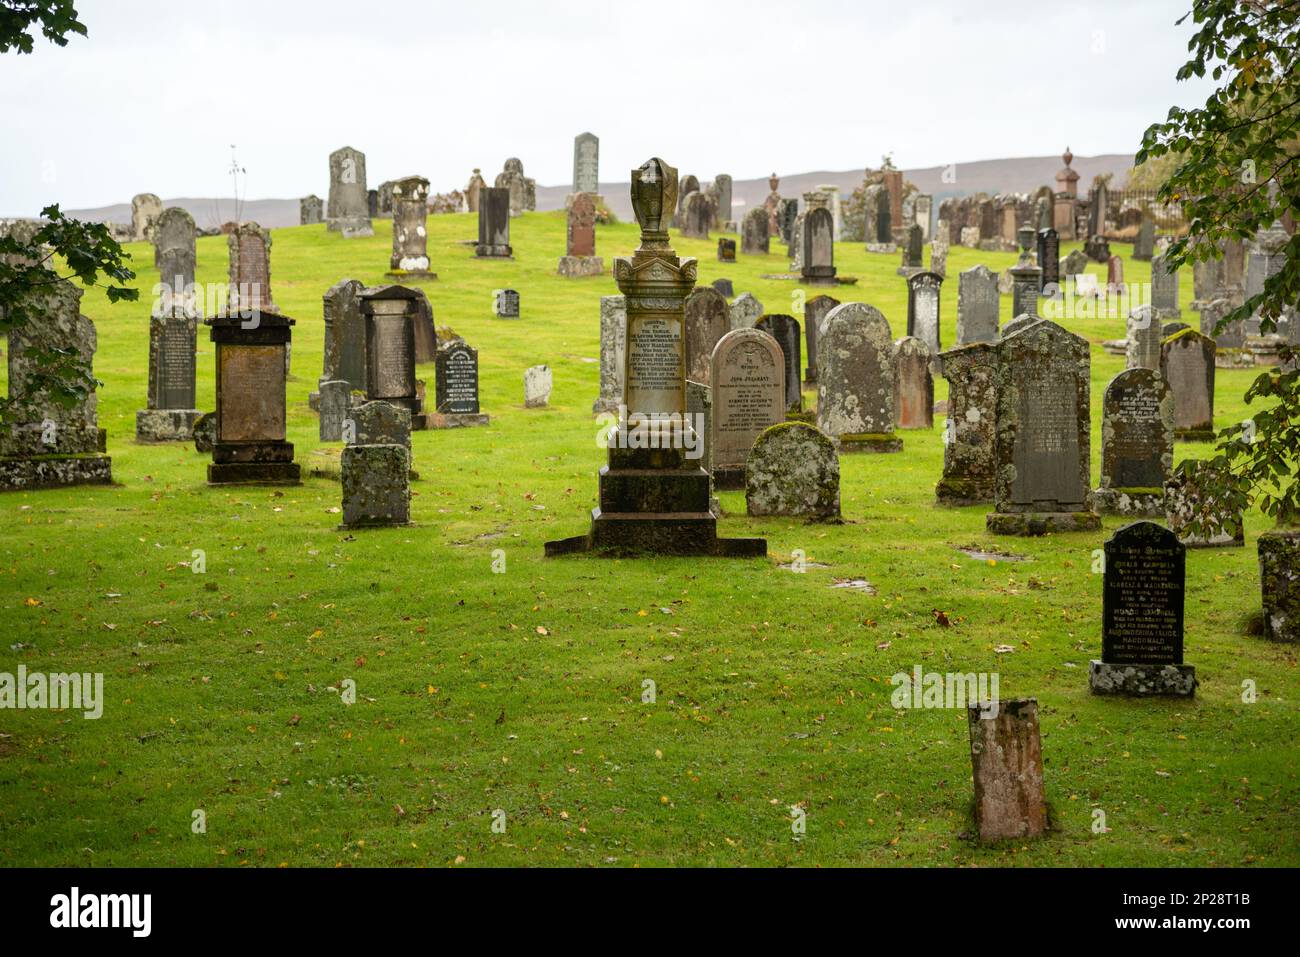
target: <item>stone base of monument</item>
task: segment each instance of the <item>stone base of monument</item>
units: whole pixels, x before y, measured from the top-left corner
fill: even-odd
[[[903,448],[903,439],[891,432],[875,434],[842,434],[835,439],[837,448],[840,453],[892,453],[901,452]]]
[[[92,484],[112,484],[111,456],[95,453],[63,455],[41,455],[26,457],[0,456],[0,491],[20,491]]]
[[[836,276],[836,269],[832,266],[810,266],[803,269],[799,280],[801,284],[817,286],[834,286],[840,284]]]
[[[1258,543],[1258,550],[1261,579],[1264,634],[1269,640],[1291,643],[1300,642],[1300,530],[1274,530],[1261,533]]]
[[[897,254],[899,248],[895,243],[867,243],[865,248],[868,253]]]
[[[570,278],[576,278],[597,277],[606,274],[603,257],[595,256],[563,256],[558,260],[557,267],[558,275]]]
[[[1212,442],[1216,440],[1216,435],[1213,429],[1175,429],[1175,439],[1180,442]]]
[[[715,464],[712,471],[713,481],[715,489],[733,491],[746,489],[746,472],[744,467],[722,466]]]
[[[479,258],[496,258],[513,259],[513,251],[511,245],[497,245],[481,244],[475,243],[475,256]]]
[[[199,410],[146,409],[137,411],[136,422],[136,441],[144,443],[156,443],[193,440],[193,425],[203,413]]]
[[[1165,498],[1163,489],[1111,488],[1099,488],[1094,491],[1094,506],[1098,512],[1105,514],[1163,518],[1165,514]]]
[[[1034,537],[1056,532],[1095,531],[1101,528],[1100,515],[1095,512],[991,512],[986,515],[986,530],[994,534]]]
[[[427,429],[447,429],[468,427],[485,426],[489,424],[490,418],[488,414],[482,413],[451,413],[431,412],[424,415]]]
[[[1245,349],[1218,347],[1215,353],[1215,364],[1216,368],[1235,369],[1250,368],[1255,365],[1255,357]]]
[[[1149,696],[1164,696],[1193,697],[1198,683],[1194,666],[1183,664],[1115,664],[1092,659],[1089,668],[1089,686],[1093,694],[1142,697]]]
[[[404,282],[409,280],[418,281],[435,281],[439,278],[435,272],[424,270],[406,270],[396,269],[384,273],[385,277],[400,282]]]
[[[300,485],[300,466],[293,461],[294,445],[287,442],[265,443],[217,443],[212,448],[213,460],[208,467],[208,484],[275,484]]]
[[[327,221],[327,230],[331,232],[341,232],[344,239],[370,237],[375,235],[372,223],[369,219],[357,218],[336,218]]]
[[[938,505],[954,507],[991,504],[994,498],[994,490],[992,478],[982,484],[971,479],[943,478],[936,485],[936,499]]]
[[[797,281],[802,279],[802,273],[780,273],[776,274],[761,274],[760,278],[768,280],[781,281]]]
[[[1126,356],[1129,344],[1127,339],[1103,340],[1102,347],[1104,352],[1110,355],[1121,356]]]

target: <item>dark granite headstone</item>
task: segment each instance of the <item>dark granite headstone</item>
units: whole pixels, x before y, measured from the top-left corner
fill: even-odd
[[[1164,516],[1164,486],[1172,470],[1174,438],[1173,396],[1161,372],[1144,368],[1132,368],[1118,374],[1107,387],[1103,401],[1101,483],[1094,496],[1100,511],[1127,515]]]
[[[720,262],[736,262],[736,244],[735,240],[723,237],[718,239],[718,246],[717,257]]]
[[[789,315],[777,314],[768,314],[759,318],[755,325],[756,329],[767,333],[775,339],[781,348],[785,364],[785,399],[788,413],[800,413],[802,409],[802,396],[800,370],[802,366],[801,357],[801,335],[799,322]]]
[[[725,298],[729,299],[734,296],[734,288],[732,280],[725,278],[714,279],[711,286],[722,294]]]
[[[1055,229],[1040,229],[1037,233],[1037,264],[1042,272],[1040,291],[1046,291],[1049,286],[1059,286],[1060,280],[1059,236]]]
[[[479,235],[475,250],[476,256],[482,258],[512,258],[512,249],[510,245],[510,192],[508,188],[484,186],[480,191],[478,217]]]
[[[435,363],[436,385],[436,408],[439,413],[459,415],[464,414],[477,414],[480,410],[478,380],[478,352],[462,340],[454,340],[439,349]]]

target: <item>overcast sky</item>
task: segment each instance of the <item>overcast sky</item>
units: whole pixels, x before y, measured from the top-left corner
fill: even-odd
[[[436,192],[461,187],[476,166],[490,182],[508,156],[518,156],[541,186],[571,182],[573,136],[587,129],[601,137],[601,180],[620,180],[652,154],[705,177],[728,171],[736,178],[874,166],[887,151],[901,168],[1058,153],[1067,144],[1079,155],[1135,151],[1144,129],[1172,106],[1203,103],[1208,85],[1174,82],[1192,28],[1174,25],[1191,0],[1078,0],[1074,2],[977,0],[821,0],[652,2],[509,0],[446,3],[408,0],[75,0],[90,33],[60,49],[39,38],[34,55],[0,55],[0,95],[5,133],[0,151],[0,215],[34,215],[49,201],[70,208],[104,206],[148,190],[164,197],[231,196],[231,144],[247,174],[240,193],[250,199],[327,194],[327,154],[348,144],[367,154],[369,185],[414,172],[429,177]]]

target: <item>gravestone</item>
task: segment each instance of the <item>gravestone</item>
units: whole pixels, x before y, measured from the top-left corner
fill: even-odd
[[[146,409],[138,410],[136,416],[136,439],[141,442],[189,441],[193,439],[193,425],[202,413],[196,407],[196,343],[198,318],[195,311],[182,302],[174,300],[155,305],[151,315]]]
[[[1155,255],[1152,260],[1151,283],[1151,305],[1159,312],[1161,319],[1177,319],[1182,315],[1179,304],[1178,269],[1168,269],[1166,255]]]
[[[724,278],[717,278],[710,285],[724,296],[724,298],[731,299],[734,295],[734,287],[731,279]]]
[[[478,358],[478,353],[462,339],[453,339],[440,345],[435,360],[435,412],[428,416],[431,428],[449,428],[487,425],[490,417],[480,412]]]
[[[608,433],[609,461],[599,475],[599,505],[593,512],[588,534],[545,543],[547,556],[590,551],[606,554],[639,554],[765,556],[767,543],[761,539],[719,540],[709,475],[700,460],[705,450],[698,440],[694,416],[688,414],[684,325],[685,302],[697,280],[697,261],[679,258],[671,247],[667,220],[677,205],[678,172],[656,157],[631,172],[631,198],[642,241],[632,257],[614,260],[614,277],[626,299],[627,312],[624,351],[623,404],[618,425]],[[715,399],[720,386],[717,365],[711,370]]]
[[[1120,529],[1104,545],[1102,658],[1090,661],[1089,686],[1094,694],[1144,696],[1161,695],[1192,697],[1196,688],[1195,668],[1183,663],[1183,634],[1186,549],[1173,532],[1153,522],[1139,520]]]
[[[1101,519],[1092,509],[1090,476],[1090,357],[1088,341],[1049,320],[1040,319],[1003,337],[998,344],[996,451],[994,511],[985,516],[987,529],[996,534],[1041,535],[1051,531],[1097,530]]]
[[[372,219],[379,216],[379,193],[377,189],[367,189],[367,210],[368,216]]]
[[[1180,541],[1189,547],[1244,547],[1244,526],[1241,508],[1213,491],[1214,486],[1222,487],[1225,483],[1223,476],[1207,460],[1184,464],[1190,467],[1190,471],[1184,471],[1182,466],[1170,477],[1165,487],[1165,517],[1169,528],[1178,535]],[[1200,529],[1193,529],[1192,524],[1200,524]]]
[[[728,238],[722,237],[718,239],[717,255],[718,261],[722,262],[733,263],[736,261],[736,244],[735,240]]]
[[[949,248],[949,241],[947,235],[943,232],[938,232],[931,241],[930,266],[930,271],[946,278],[946,265]]]
[[[907,280],[908,291],[907,335],[922,340],[934,355],[941,351],[940,315],[940,291],[943,279],[933,272],[918,272]]]
[[[690,195],[700,191],[700,184],[698,178],[690,173],[680,179],[677,205],[674,214],[674,225],[681,228],[687,200]]]
[[[478,241],[475,247],[475,255],[480,258],[512,258],[512,249],[510,245],[510,193],[507,189],[484,186],[479,193],[478,226],[479,230]]]
[[[806,362],[805,381],[810,384],[817,383],[817,371],[816,366],[818,329],[825,317],[832,309],[841,304],[839,300],[825,295],[819,295],[806,302],[804,307],[805,353]]]
[[[412,429],[426,429],[422,400],[418,393],[415,372],[415,323],[418,312],[417,291],[397,284],[365,289],[360,295],[360,307],[366,330],[367,383],[364,395],[367,401],[383,401],[406,408],[411,413]]]
[[[574,146],[573,175],[573,194],[597,194],[599,190],[598,174],[599,170],[599,138],[590,132],[584,132],[575,137]]]
[[[344,238],[368,237],[374,235],[370,217],[369,194],[366,183],[366,162],[364,153],[346,146],[329,155],[330,184],[326,212],[327,229],[332,232],[341,232]]]
[[[687,412],[696,431],[701,449],[700,464],[710,475],[710,511],[720,516],[720,507],[712,494],[713,459],[712,454],[712,391],[710,386],[687,379]]]
[[[524,408],[542,408],[548,406],[552,387],[552,373],[547,365],[532,366],[524,372]]]
[[[595,256],[596,204],[592,193],[583,192],[575,194],[567,212],[566,255],[559,260],[557,270],[560,275],[572,278],[603,275],[603,258]]]
[[[801,282],[814,285],[837,285],[836,270],[833,264],[833,239],[834,223],[832,213],[826,208],[817,208],[809,212],[803,226]]]
[[[464,212],[475,213],[479,211],[481,192],[486,186],[486,181],[481,177],[481,168],[474,168],[471,177],[466,186],[464,194]]]
[[[730,330],[729,308],[724,296],[710,286],[696,288],[685,301],[685,349],[686,375],[688,379],[706,385],[711,384],[710,367],[712,355],[717,342]]]
[[[1062,279],[1068,279],[1085,273],[1088,265],[1088,259],[1080,250],[1076,249],[1071,251],[1061,263],[1060,267]]]
[[[390,185],[392,204],[392,250],[388,278],[432,280],[438,278],[430,269],[430,262],[427,250],[427,222],[429,181],[423,177],[413,176],[394,181]]]
[[[498,289],[493,291],[493,313],[497,318],[510,319],[520,319],[520,296],[517,290],[511,289]]]
[[[935,488],[938,504],[956,506],[991,503],[994,497],[997,394],[997,346],[989,342],[975,342],[941,353],[938,358],[938,370],[949,383],[947,412],[943,442],[944,458],[942,478]]]
[[[324,201],[313,194],[300,199],[300,225],[311,225],[318,224],[324,221]]]
[[[1061,282],[1061,265],[1059,255],[1059,236],[1055,228],[1038,229],[1036,260],[1041,273],[1040,292],[1048,293],[1049,287],[1058,288]]]
[[[1216,362],[1220,352],[1224,350],[1238,350],[1243,348],[1245,343],[1245,321],[1240,319],[1225,326],[1222,330],[1218,329],[1219,322],[1234,308],[1229,299],[1213,299],[1204,303],[1200,312],[1200,334],[1214,338],[1216,345]]]
[[[744,292],[730,304],[730,326],[732,330],[743,328],[752,328],[764,311],[763,304],[748,292]]]
[[[1108,260],[1107,283],[1107,293],[1115,295],[1124,292],[1123,259],[1117,255],[1113,255]]]
[[[411,290],[415,303],[414,331],[415,343],[415,363],[420,364],[435,361],[438,345],[432,307],[424,290],[414,286]]]
[[[1030,248],[1034,240],[1034,230],[1027,225],[1021,227],[1018,233],[1020,252],[1018,263],[1008,270],[1012,280],[1012,315],[1038,314],[1038,299],[1042,284],[1042,273],[1040,268],[1036,265]]]
[[[1155,235],[1155,227],[1154,220],[1148,215],[1144,215],[1139,227],[1138,233],[1134,243],[1132,258],[1139,261],[1151,261],[1154,255]]]
[[[153,241],[152,229],[157,219],[163,211],[162,202],[157,195],[150,193],[141,193],[132,198],[132,237],[134,241]]]
[[[687,195],[684,199],[679,219],[679,227],[683,237],[708,240],[709,230],[713,215],[713,208],[704,193],[696,191]]]
[[[1258,556],[1261,580],[1263,633],[1267,640],[1294,644],[1300,641],[1300,576],[1296,573],[1300,565],[1300,533],[1292,528],[1280,527],[1261,533],[1258,543]]]
[[[791,316],[782,314],[765,314],[755,324],[755,328],[772,336],[781,348],[785,367],[784,374],[786,410],[788,415],[797,416],[802,414],[802,394],[801,385],[802,349],[800,323]]]
[[[338,529],[345,530],[371,527],[410,526],[410,490],[409,486],[410,452],[400,445],[363,445],[349,444],[344,447],[341,457],[342,521]]]
[[[254,222],[245,222],[237,225],[227,236],[229,261],[228,272],[228,310],[242,312],[273,312],[278,310],[272,299],[270,280],[270,267],[271,239],[270,232]]]
[[[781,200],[778,206],[777,215],[779,230],[777,234],[788,243],[792,243],[794,239],[796,222],[799,216],[798,200],[794,198]]]
[[[508,197],[508,217],[516,217],[527,211],[532,211],[536,209],[535,181],[524,174],[522,161],[517,158],[510,158],[505,161],[503,171],[494,179],[494,188],[506,189]],[[480,194],[480,203],[482,203],[482,194]]]
[[[325,330],[325,358],[321,381],[343,380],[347,382],[351,390],[362,392],[367,391],[366,324],[360,308],[360,298],[364,285],[356,279],[342,279],[323,295],[323,310]]]
[[[996,274],[981,264],[963,271],[959,275],[957,329],[957,346],[979,342],[994,342],[998,337],[1000,300]]]
[[[922,242],[930,242],[932,238],[933,196],[928,194],[919,194],[914,197],[913,207],[915,220],[922,230]]]
[[[352,395],[349,382],[341,380],[321,379],[318,384],[318,395],[317,402],[319,417],[319,427],[318,434],[320,442],[337,442],[344,440],[344,423],[350,415]]]
[[[1131,369],[1137,368],[1160,369],[1163,338],[1160,319],[1151,305],[1142,305],[1132,310],[1127,321],[1126,368]]]
[[[1022,840],[1043,836],[1047,828],[1048,819],[1043,782],[1043,761],[1036,699],[1028,698],[966,705],[973,777],[975,827],[981,841]]]
[[[741,253],[748,255],[765,255],[769,253],[770,244],[769,227],[769,218],[766,211],[761,207],[755,207],[747,212],[742,220]]]
[[[1161,349],[1160,367],[1174,396],[1175,435],[1181,441],[1214,441],[1214,419],[1215,361],[1216,346],[1214,340],[1191,329],[1184,329],[1164,339]]]
[[[788,516],[805,518],[812,521],[834,521],[840,518],[840,474],[838,457],[833,442],[813,426],[802,422],[787,422],[772,426],[763,431],[754,442],[745,468],[746,510],[749,516]]]
[[[906,229],[902,253],[902,262],[896,273],[902,276],[910,278],[914,274],[923,270],[923,247],[922,240],[923,232],[919,224],[913,224]]]
[[[893,405],[896,373],[893,360],[893,341],[887,320],[877,309],[864,303],[850,302],[836,307],[825,316],[818,331],[818,383],[817,426],[834,440],[840,452],[899,452],[903,441],[895,434]]]
[[[1174,428],[1174,399],[1168,383],[1159,371],[1135,367],[1119,373],[1107,387],[1103,401],[1101,482],[1093,497],[1100,512],[1113,514],[1164,517],[1164,488],[1173,468]]]
[[[730,331],[718,343],[711,358],[712,420],[711,446],[714,485],[720,489],[737,489],[745,487],[745,466],[754,441],[768,428],[784,421],[787,408],[784,361],[780,345],[770,335],[755,328],[743,328]]]
[[[931,369],[933,354],[927,343],[916,337],[909,336],[898,339],[894,346],[895,382],[894,408],[897,428],[910,430],[921,429],[929,430],[933,427],[934,387]]]
[[[154,311],[174,312],[178,306],[185,312],[195,315],[200,307],[195,301],[196,295],[194,289],[196,262],[196,230],[193,217],[181,207],[169,207],[161,212],[154,222],[152,232],[155,249],[155,264],[159,270],[162,299]]]
[[[600,302],[600,388],[598,397],[593,406],[593,413],[617,412],[621,401],[623,388],[624,346],[626,323],[626,304],[624,295],[602,296]]]
[[[733,192],[733,178],[728,174],[717,174],[714,179],[714,186],[717,196],[717,202],[714,225],[726,232],[735,232],[735,224],[732,218]]]
[[[247,312],[226,312],[206,320],[216,352],[216,427],[208,473],[208,484],[299,484],[300,468],[294,460],[294,445],[286,440],[286,355],[295,321],[279,313],[253,309]]]
[[[96,326],[79,311],[83,289],[51,273],[47,283],[32,287],[23,297],[29,320],[8,331],[8,398],[11,404],[0,430],[0,491],[19,491],[87,484],[111,484],[111,458],[105,454],[105,432],[98,427],[93,362],[97,344]],[[50,393],[44,384],[50,374],[85,385],[89,391],[68,402]]]
[[[346,440],[348,444],[363,445],[397,445],[410,451],[412,447],[410,410],[405,407],[382,401],[361,401],[351,409],[346,425]]]

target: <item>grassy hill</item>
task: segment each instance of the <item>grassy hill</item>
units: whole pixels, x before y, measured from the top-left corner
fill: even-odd
[[[108,429],[116,486],[0,495],[2,670],[104,672],[103,718],[47,711],[0,711],[0,864],[75,865],[963,865],[1296,865],[1299,776],[1292,744],[1300,733],[1296,653],[1243,632],[1260,600],[1254,543],[1263,519],[1250,516],[1246,548],[1188,552],[1186,652],[1202,683],[1194,701],[1104,700],[1088,694],[1087,660],[1100,654],[1101,578],[1090,571],[1100,533],[998,540],[984,534],[984,508],[935,508],[942,428],[906,434],[902,455],[843,457],[843,526],[744,518],[743,493],[721,492],[723,534],[767,536],[768,560],[543,560],[542,542],[586,530],[602,458],[590,409],[597,392],[598,296],[617,292],[612,279],[565,280],[553,272],[564,247],[564,215],[538,212],[513,222],[514,262],[475,261],[473,216],[430,216],[430,250],[440,281],[425,284],[437,317],[479,348],[486,428],[415,434],[414,528],[338,532],[339,483],[315,478],[296,488],[209,488],[193,447],[135,445],[134,412],[144,405],[152,251],[132,244],[144,302],[111,306],[94,290],[82,302],[99,329],[100,423]],[[1038,843],[981,848],[970,841],[971,770],[963,712],[893,710],[888,676],[918,664],[931,671],[998,671],[1003,697],[1038,696],[1053,834]],[[317,225],[274,231],[273,298],[295,320],[289,430],[302,463],[319,443],[307,398],[322,368],[321,294],[343,276],[382,283],[391,237],[347,241]],[[794,311],[802,287],[758,276],[786,270],[780,254],[718,264],[713,242],[678,240],[678,253],[700,257],[702,283],[725,275],[777,313]],[[839,296],[874,303],[903,335],[907,296],[896,258],[838,245],[837,267],[861,280]],[[1098,476],[1101,393],[1123,361],[1100,352],[1100,340],[1124,335],[1122,317],[1066,323],[1092,341],[1093,475]],[[957,273],[980,262],[1001,271],[1014,256],[953,248],[943,293],[943,341],[955,341]],[[1218,371],[1218,424],[1241,420],[1250,372]],[[522,372],[543,361],[555,372],[551,408],[523,409]],[[225,237],[199,240],[199,281],[225,280]],[[634,226],[601,227],[597,249],[609,261],[636,246]],[[507,285],[522,292],[522,320],[493,320],[490,292]],[[213,347],[200,332],[200,408],[213,404]],[[1014,551],[1029,561],[974,560],[956,549],[971,544]],[[821,566],[797,575],[780,567],[797,548]],[[791,805],[807,810],[807,834],[791,834]],[[1149,265],[1126,261],[1128,280],[1147,281]],[[355,680],[356,704],[342,704],[339,685]],[[206,574],[190,572],[193,550],[206,552]],[[1242,703],[1244,680],[1258,684],[1258,703]],[[1109,832],[1093,833],[1094,809],[1104,810]],[[832,586],[858,577],[875,593]],[[506,573],[491,572],[495,549],[505,551]],[[641,703],[645,680],[655,682],[657,702]],[[1179,446],[1178,456],[1207,454],[1209,446]],[[494,810],[505,811],[505,833],[492,831]],[[205,812],[206,833],[193,833],[194,811]]]

